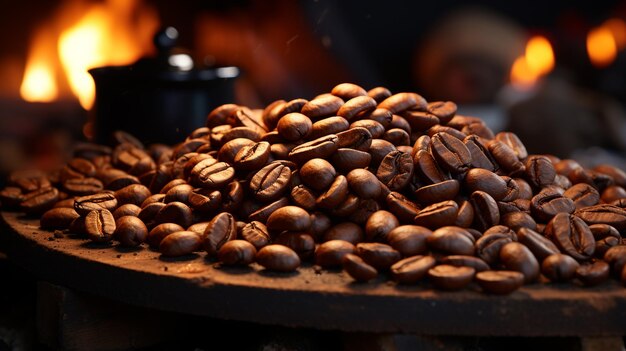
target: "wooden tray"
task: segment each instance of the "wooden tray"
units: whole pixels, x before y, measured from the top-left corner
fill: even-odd
[[[523,336],[609,336],[626,335],[626,289],[615,280],[591,289],[569,284],[535,284],[527,286],[508,296],[495,296],[482,293],[475,286],[459,292],[441,292],[433,290],[426,284],[403,286],[387,281],[384,277],[368,284],[357,284],[343,272],[317,271],[310,266],[301,267],[297,273],[283,274],[268,272],[256,265],[246,268],[224,268],[206,260],[203,253],[180,259],[168,259],[145,247],[130,250],[113,245],[97,245],[70,235],[58,238],[53,233],[38,229],[38,219],[31,219],[19,214],[3,212],[1,216],[4,223],[0,236],[0,242],[10,259],[36,274],[38,278],[81,291],[144,307],[210,317],[296,327],[383,333],[410,333],[426,335]]]

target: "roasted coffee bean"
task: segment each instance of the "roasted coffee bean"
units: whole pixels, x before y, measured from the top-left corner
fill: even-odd
[[[508,234],[504,233],[494,233],[490,234],[486,234],[484,235],[476,241],[476,255],[489,264],[492,265],[496,264],[499,260],[500,256],[500,252],[503,246],[509,243],[514,241],[512,237]]]
[[[0,190],[0,200],[3,209],[13,209],[17,208],[22,201],[24,196],[20,187],[12,187],[10,186]]]
[[[156,216],[160,211],[162,209],[167,205],[159,201],[145,205],[137,216],[150,228],[151,228],[158,224],[155,220]]]
[[[384,210],[380,210],[373,213],[367,220],[365,227],[365,236],[368,241],[385,241],[389,232],[398,226],[399,222],[397,218],[391,213]]]
[[[364,128],[368,130],[372,136],[372,138],[381,138],[385,133],[385,127],[381,123],[376,121],[372,119],[363,119],[354,122],[349,125],[350,128],[355,128],[360,127]]]
[[[552,254],[544,259],[541,264],[541,273],[553,282],[565,282],[573,279],[579,264],[575,259],[567,255],[561,254]]]
[[[457,203],[451,200],[448,200],[430,205],[422,209],[414,219],[415,224],[426,227],[430,229],[434,229],[442,227],[454,222],[457,216],[458,211],[458,207]]]
[[[611,177],[605,174],[596,172],[591,170],[587,170],[582,168],[572,170],[568,175],[568,177],[573,184],[584,183],[590,184],[595,188],[601,193],[607,186],[613,185],[613,181]]]
[[[474,209],[471,203],[466,200],[461,200],[458,206],[459,207],[458,211],[457,216],[453,224],[453,225],[465,228],[469,228],[473,223],[475,214]]]
[[[607,186],[602,193],[601,198],[603,202],[608,203],[621,199],[626,199],[626,191],[623,187],[614,185],[612,186]]]
[[[116,191],[114,193],[115,198],[117,199],[118,205],[131,204],[137,205],[141,205],[148,197],[152,195],[150,191],[146,186],[139,184],[132,184]]]
[[[432,114],[438,117],[441,124],[445,125],[453,118],[456,113],[457,109],[457,105],[453,102],[449,101],[437,101],[428,103],[427,107],[427,111]]]
[[[154,203],[163,203],[164,205],[165,194],[154,194],[147,198],[140,206],[142,209],[148,205]]]
[[[331,160],[336,169],[342,172],[347,173],[353,169],[364,168],[370,164],[372,156],[366,152],[348,148],[340,148],[332,155]]]
[[[192,210],[186,204],[179,202],[172,202],[167,204],[163,208],[159,209],[154,218],[155,224],[166,223],[176,223],[180,225],[185,228],[189,227],[192,223],[193,217]],[[143,219],[140,215],[140,219],[144,220]],[[144,223],[148,223],[145,220]]]
[[[239,209],[243,200],[244,196],[244,190],[242,185],[237,181],[231,181],[221,192],[221,200],[222,210],[229,212],[234,212]]]
[[[619,276],[626,265],[626,245],[617,245],[607,250],[603,258],[603,260],[607,262],[610,266],[611,270],[615,276]]]
[[[371,215],[377,211],[381,210],[381,207],[377,200],[371,199],[366,199],[364,200],[360,200],[355,211],[350,214],[347,219],[355,223],[360,225],[364,225]]]
[[[593,256],[595,249],[595,240],[587,224],[581,219],[575,216],[565,213],[557,213],[545,228],[545,232],[560,249],[563,252],[579,261],[584,261],[589,259]]]
[[[336,96],[330,95],[326,95],[312,100],[306,103],[302,108],[300,112],[305,115],[313,119],[327,116],[336,115],[338,110],[345,103],[342,99]]]
[[[388,110],[381,108],[376,108],[375,110],[363,113],[360,117],[361,117],[365,120],[371,120],[381,124],[385,128],[390,128],[393,120],[393,114]],[[361,128],[366,126],[360,125]],[[365,127],[369,130],[371,128]]]
[[[229,164],[233,164],[236,156],[244,147],[249,146],[255,145],[255,141],[245,138],[237,138],[224,143],[219,150],[217,157],[218,160]]]
[[[501,249],[500,254],[500,261],[506,269],[521,272],[524,276],[524,283],[532,283],[539,277],[539,263],[533,254],[526,246],[516,242],[506,243]]]
[[[235,169],[225,162],[213,162],[213,160],[207,159],[197,164],[192,170],[190,179],[193,184],[200,187],[211,188],[217,188],[230,182],[233,178],[235,174]]]
[[[388,130],[383,134],[382,139],[389,141],[391,143],[397,147],[402,146],[409,146],[411,143],[410,136],[405,130],[397,128],[393,128]]]
[[[151,230],[149,232],[147,236],[145,241],[149,244],[150,247],[154,248],[158,248],[162,240],[170,234],[177,232],[184,231],[185,229],[179,225],[174,223],[163,223],[156,226]]]
[[[308,211],[314,210],[316,206],[316,195],[314,191],[305,185],[301,184],[291,189],[290,197],[293,203],[298,206]]]
[[[626,172],[612,165],[606,164],[599,164],[593,168],[593,171],[604,174],[609,176],[613,179],[615,184],[622,187],[626,187]]]
[[[311,139],[315,139],[331,134],[336,134],[347,130],[350,128],[350,124],[345,118],[337,116],[333,116],[318,121],[312,124],[311,131],[307,137]]]
[[[378,273],[376,269],[370,265],[366,263],[363,259],[356,255],[352,254],[348,254],[343,257],[342,264],[344,270],[354,279],[359,282],[366,282],[371,280],[377,277]]]
[[[358,96],[367,96],[367,92],[363,88],[358,85],[350,83],[342,83],[337,85],[331,90],[331,94],[339,97],[344,100],[348,100],[354,98]]]
[[[254,262],[257,251],[255,247],[250,243],[244,240],[232,240],[225,243],[218,251],[217,256],[219,261],[226,265],[232,265],[243,266],[248,265]]]
[[[315,264],[325,268],[328,268],[340,266],[345,255],[355,253],[356,248],[352,243],[342,240],[330,240],[319,245],[315,251]]]
[[[517,184],[518,190],[518,199],[524,199],[531,200],[533,196],[533,192],[531,186],[530,188],[530,184],[523,179],[519,178],[513,178],[514,182]]]
[[[232,214],[226,212],[222,212],[214,217],[209,223],[205,231],[205,237],[203,241],[203,247],[210,257],[211,256],[215,255],[220,248],[227,242],[236,238],[237,232],[235,220]]]
[[[343,202],[347,197],[349,193],[348,188],[348,182],[345,176],[339,174],[335,179],[329,186],[328,190],[318,197],[316,201],[317,206],[321,208],[325,208],[330,209],[334,208]]]
[[[596,206],[587,207],[577,210],[574,215],[581,218],[588,224],[607,224],[612,226],[622,233],[626,230],[626,210],[617,206],[605,204],[595,205]]]
[[[368,129],[360,127],[354,127],[342,132],[336,134],[337,138],[337,144],[338,148],[350,148],[362,151],[368,151],[371,146],[372,142],[372,136]]]
[[[419,211],[419,207],[414,203],[403,195],[399,193],[395,192],[391,192],[385,197],[385,201],[390,212],[396,216],[400,222],[405,223],[413,223],[414,218],[418,215]]]
[[[380,164],[384,158],[389,153],[397,150],[395,146],[391,143],[385,140],[381,139],[372,139],[371,145],[369,149],[369,153],[371,154],[370,169],[377,169]]]
[[[102,182],[96,178],[77,178],[73,179],[69,179],[63,182],[63,189],[69,193],[75,195],[80,196],[93,194],[98,192],[104,189]]]
[[[436,288],[444,290],[459,290],[467,286],[473,280],[475,273],[474,268],[466,266],[439,265],[428,270],[428,276],[430,280]]]
[[[334,225],[324,232],[323,237],[323,242],[334,240],[343,240],[351,243],[355,245],[364,240],[364,233],[362,227],[354,223],[350,222],[343,222]]]
[[[402,117],[406,120],[411,127],[412,132],[423,132],[436,125],[440,122],[438,117],[428,112],[420,111],[408,110],[401,113]]]
[[[469,151],[462,141],[447,133],[436,133],[431,138],[431,149],[434,157],[441,166],[454,173],[465,173],[471,165],[471,155]]]
[[[595,224],[588,226],[596,242],[594,255],[600,258],[604,256],[607,250],[614,246],[621,244],[622,238],[618,231],[613,227],[609,225],[605,224]]]
[[[556,175],[556,171],[553,165],[548,158],[544,156],[532,155],[525,160],[525,174],[526,178],[530,183],[533,186],[537,188],[542,188],[552,184],[554,181]]]
[[[528,154],[526,149],[524,145],[518,137],[517,135],[511,132],[500,132],[495,136],[496,140],[500,141],[507,145],[512,149],[519,160],[523,160],[527,158]]]
[[[291,178],[291,170],[290,168],[279,163],[270,163],[254,174],[250,181],[250,188],[255,198],[261,201],[270,201],[275,200],[282,196],[288,189]]]
[[[474,191],[471,195],[469,200],[474,209],[474,223],[477,229],[484,230],[500,223],[500,213],[497,202],[487,193],[483,191]]]
[[[172,156],[177,159],[183,155],[192,152],[197,152],[197,149],[201,146],[208,143],[208,141],[204,139],[189,139],[184,142],[178,145],[173,151]]]
[[[283,116],[279,120],[276,128],[281,137],[289,141],[294,141],[301,140],[305,138],[311,133],[313,125],[310,118],[301,113],[293,112],[295,113],[290,113]]]
[[[415,197],[420,204],[425,205],[434,203],[453,199],[459,194],[460,184],[456,179],[452,179],[441,182],[425,186],[420,187],[415,193]]]
[[[404,225],[395,228],[388,233],[387,237],[387,241],[392,247],[398,251],[405,257],[423,254],[427,251],[426,239],[432,235],[432,231],[424,227],[413,225]]]
[[[449,179],[449,177],[443,173],[443,172],[439,167],[430,153],[426,151],[421,150],[414,156],[415,171],[418,177],[424,182],[428,184],[435,184]]]
[[[256,170],[262,167],[266,164],[269,159],[270,155],[270,143],[263,141],[252,145],[247,146],[243,146],[237,153],[234,158],[233,166],[237,169],[242,170]]]
[[[202,189],[192,189],[188,196],[188,203],[191,208],[196,211],[205,213],[210,212],[217,210],[220,206],[222,201],[222,194],[218,190]]]
[[[514,201],[518,199],[519,197],[519,191],[520,191],[519,187],[514,179],[507,176],[501,176],[501,178],[505,181],[507,189],[507,192],[502,201]]]
[[[375,175],[368,171],[364,169],[354,169],[347,174],[346,177],[349,186],[352,192],[353,192],[358,196],[363,199],[378,198],[381,192],[381,187],[380,183],[378,179]]]
[[[312,236],[307,233],[303,232],[293,232],[287,231],[280,234],[274,239],[273,243],[276,244],[283,245],[290,248],[296,252],[301,259],[306,259],[312,256],[314,252],[315,248],[315,241]]]
[[[304,232],[309,231],[311,224],[310,214],[298,206],[285,206],[274,211],[267,220],[267,227],[269,231],[278,233],[283,231]]]
[[[219,125],[223,125],[227,123],[228,118],[240,108],[238,105],[232,104],[225,104],[218,107],[213,110],[208,114],[206,122],[206,127],[213,128]]]
[[[352,98],[348,100],[341,106],[337,112],[337,115],[343,117],[348,121],[352,120],[358,116],[367,112],[376,109],[377,101],[368,96],[358,96]]]
[[[23,171],[14,171],[9,175],[8,184],[18,187],[25,193],[33,192],[40,189],[47,188],[52,185],[43,172],[36,170],[27,170]]]
[[[305,106],[308,102],[306,99],[298,98],[289,101],[285,103],[279,108],[277,108],[276,116],[276,124],[278,120],[278,119],[283,116],[289,113],[298,112],[300,112],[303,106]]]
[[[516,231],[523,227],[533,230],[536,230],[537,224],[533,218],[527,213],[520,211],[510,212],[503,215],[501,217],[500,223]]]
[[[201,244],[202,242],[200,237],[197,233],[190,231],[177,231],[166,236],[159,244],[159,250],[164,256],[175,257],[183,256],[191,254],[196,251],[200,250]]]
[[[434,267],[436,263],[436,261],[432,256],[414,255],[401,260],[392,265],[390,269],[391,273],[392,279],[400,283],[407,284],[414,283],[424,278],[430,269]]]
[[[499,271],[485,271],[476,273],[475,280],[485,292],[502,295],[511,293],[521,287],[524,282],[524,276],[522,273],[515,271],[508,271],[503,270]]]
[[[145,224],[138,218],[134,216],[124,216],[116,219],[116,228],[113,235],[115,239],[119,241],[122,246],[134,247],[139,245],[145,241],[148,235],[148,230]]]
[[[234,121],[237,126],[243,126],[251,128],[256,130],[260,133],[268,132],[267,128],[264,124],[262,118],[260,114],[255,114],[253,111],[246,107],[240,107],[236,112],[230,116],[233,117]]]
[[[559,253],[558,247],[551,241],[536,231],[528,228],[523,227],[517,230],[518,240],[527,247],[535,256],[540,262],[550,255]]]
[[[563,189],[568,189],[572,187],[572,183],[571,182],[567,177],[563,176],[564,175],[557,174],[552,185],[555,186],[557,186]]]
[[[379,270],[386,270],[402,258],[400,252],[394,249],[390,245],[379,243],[360,243],[356,245],[356,254],[360,257],[368,264]]]
[[[75,198],[74,204],[74,208],[79,215],[86,216],[90,212],[94,210],[104,209],[112,211],[118,206],[118,202],[113,192],[101,192],[101,193],[79,197]]]
[[[462,141],[468,136],[460,130],[450,127],[451,126],[434,125],[425,132],[431,137],[435,134],[438,133],[446,133],[456,138],[461,141]]]
[[[395,114],[411,109],[424,111],[427,107],[427,103],[425,99],[421,96],[417,94],[408,92],[403,92],[392,95],[379,103],[378,106],[379,108],[383,108],[388,110]]]
[[[575,274],[576,278],[585,286],[595,286],[600,284],[604,282],[609,279],[610,267],[608,263],[604,261],[596,261],[590,264],[585,264],[581,265],[576,269]]]
[[[90,211],[85,218],[85,232],[92,241],[99,242],[107,242],[111,240],[116,228],[115,220],[111,212],[105,209]]]
[[[501,142],[497,140],[491,140],[487,146],[489,151],[497,163],[499,165],[505,170],[511,174],[517,174],[525,170],[525,166],[517,157],[514,150],[506,144]]]
[[[112,213],[114,217],[116,220],[124,216],[133,216],[137,217],[141,211],[141,209],[139,206],[132,204],[125,204],[121,206],[120,206],[113,211]]]
[[[166,194],[172,189],[180,185],[188,185],[188,184],[185,180],[181,179],[173,179],[165,185],[163,187],[160,191],[160,193],[165,194]]]
[[[316,190],[322,190],[327,189],[334,180],[335,180],[336,172],[333,166],[328,161],[319,158],[315,158],[308,161],[301,166],[299,173],[301,179],[304,184]]]
[[[487,147],[480,139],[477,135],[468,135],[463,141],[465,145],[470,152],[472,161],[471,162],[471,166],[475,168],[479,168],[487,170],[492,172],[496,172],[499,168],[497,162],[491,154]]]
[[[291,249],[282,245],[267,245],[260,249],[257,253],[255,258],[257,263],[266,269],[271,271],[286,272],[293,272],[301,265],[301,261],[298,255]]]
[[[460,255],[449,255],[441,259],[441,263],[443,264],[455,266],[465,266],[474,268],[476,272],[480,272],[484,271],[489,270],[489,265],[483,260],[479,258],[474,256]]]
[[[494,200],[499,201],[504,199],[507,195],[509,191],[507,185],[507,184],[503,178],[488,170],[479,168],[473,168],[467,172],[465,179],[465,185],[470,192],[479,191],[483,191],[490,195]]]
[[[307,161],[314,158],[320,158],[325,159],[332,155],[338,148],[338,138],[335,134],[330,134],[299,145],[295,147],[289,152],[288,157],[289,160],[298,164],[303,164]]]
[[[249,242],[257,249],[259,249],[269,244],[271,238],[269,233],[266,227],[263,223],[256,221],[252,221],[244,226],[244,227],[241,231],[241,237],[245,240]]]
[[[242,215],[243,217],[247,216],[249,220],[254,221],[267,222],[269,217],[277,210],[286,206],[290,205],[289,201],[287,197],[283,197],[257,209],[253,212],[246,215],[244,211]],[[245,202],[244,205],[245,208]]]
[[[377,170],[376,177],[392,191],[398,191],[404,188],[410,181],[413,175],[413,162],[410,154],[405,153],[398,151],[392,151],[383,158]]]
[[[72,208],[52,208],[43,214],[40,220],[40,227],[43,229],[67,229],[70,225],[76,218],[80,217],[78,213]]]
[[[48,187],[46,188],[42,188],[28,193],[23,196],[20,205],[20,209],[24,212],[30,214],[39,214],[44,212],[52,208],[55,203],[59,200],[59,192],[56,188],[52,187]]]
[[[531,212],[535,218],[543,222],[547,222],[558,213],[563,212],[571,214],[576,210],[572,200],[563,196],[553,189],[547,188],[540,192],[531,199]]]
[[[446,226],[435,230],[426,238],[426,242],[429,248],[440,252],[452,255],[473,255],[475,251],[473,238],[471,234],[461,227],[450,226]]]
[[[239,138],[248,139],[252,141],[257,142],[262,139],[263,135],[259,130],[247,127],[237,127],[226,130],[223,134],[220,140],[221,146],[229,142],[229,141],[234,140]],[[194,151],[198,151],[200,149],[195,149]]]
[[[383,87],[376,87],[372,89],[370,89],[366,94],[375,100],[379,103],[381,102],[392,95],[390,91],[387,88]]]

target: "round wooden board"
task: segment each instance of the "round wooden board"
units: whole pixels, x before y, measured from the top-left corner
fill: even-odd
[[[226,268],[206,260],[204,253],[178,259],[168,259],[144,246],[133,250],[110,245],[97,245],[67,234],[57,238],[52,232],[40,230],[36,219],[30,219],[16,213],[3,212],[4,227],[0,239],[10,259],[34,273],[40,278],[78,290],[140,306],[216,318],[296,327],[384,333],[410,333],[427,335],[526,336],[583,336],[626,335],[626,290],[616,280],[589,289],[570,284],[561,285],[540,283],[527,286],[505,297],[483,294],[476,286],[457,292],[442,292],[431,289],[426,283],[413,286],[396,285],[383,277],[366,284],[356,283],[344,273],[337,271],[316,271],[310,266],[301,267],[295,274],[269,273],[256,264],[248,268]]]

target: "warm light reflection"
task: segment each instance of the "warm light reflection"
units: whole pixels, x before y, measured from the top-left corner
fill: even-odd
[[[617,53],[617,48],[616,41],[611,31],[605,27],[600,27],[591,30],[587,37],[587,51],[592,64],[597,67],[605,67],[611,64],[615,60]]]
[[[24,75],[20,89],[20,94],[23,99],[30,102],[47,102],[54,101],[58,96],[58,92],[57,83],[55,77],[55,68],[49,53],[48,43],[50,39],[44,32],[39,32],[34,41],[36,44],[31,49],[25,68]]]
[[[617,18],[613,18],[604,22],[602,26],[610,30],[613,36],[618,50],[622,50],[622,49],[626,48],[626,23],[624,20]]]
[[[530,88],[536,83],[538,79],[547,74],[554,68],[555,62],[554,53],[550,43],[544,36],[536,36],[529,39],[525,49],[525,53],[516,59],[511,67],[510,78],[512,84],[520,88]]]
[[[22,85],[22,89],[35,90],[42,96],[44,88],[55,93],[45,95],[49,101],[56,99],[59,85],[55,80],[55,75],[65,75],[71,91],[78,99],[82,107],[90,110],[95,98],[95,86],[92,78],[87,71],[91,68],[110,65],[129,65],[151,50],[151,38],[159,25],[157,13],[152,9],[141,5],[140,0],[109,0],[88,6],[79,6],[74,2],[68,1],[57,16],[51,21],[54,25],[47,25],[48,41],[37,40],[33,41]],[[56,71],[58,66],[62,66],[63,72]],[[21,93],[26,101],[30,98]],[[53,27],[59,31],[53,32]],[[43,63],[49,63],[48,67]],[[38,57],[35,53],[40,53]]]

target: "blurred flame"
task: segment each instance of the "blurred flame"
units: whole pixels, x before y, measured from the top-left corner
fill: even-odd
[[[36,40],[32,43],[29,61],[40,63],[26,68],[23,85],[33,86],[43,90],[44,86],[55,92],[60,84],[54,80],[56,70],[55,64],[44,70],[42,62],[60,62],[58,66],[62,68],[72,93],[78,98],[81,106],[87,110],[92,107],[95,97],[95,85],[87,70],[96,67],[110,65],[124,65],[132,63],[151,50],[151,37],[159,25],[158,17],[155,11],[148,7],[141,6],[140,0],[107,0],[103,3],[77,7],[75,2],[68,1],[65,7],[57,17],[56,27],[60,28],[54,37],[46,41]],[[55,58],[45,58],[41,53],[51,51]],[[57,93],[55,93],[45,101],[55,100]],[[51,44],[55,47],[51,50],[46,49]],[[48,72],[45,76],[51,78],[44,78],[43,71]],[[29,99],[23,94],[24,99]]]
[[[617,18],[613,18],[604,22],[603,26],[610,30],[613,36],[618,50],[623,50],[626,46],[626,23],[624,20]]]
[[[587,38],[587,51],[592,64],[597,67],[605,67],[611,64],[615,59],[617,55],[617,46],[615,38],[611,30],[605,26],[600,26],[589,31]]]
[[[43,30],[36,34],[35,41],[36,44],[31,47],[31,51],[25,67],[24,76],[20,89],[20,94],[23,99],[30,102],[49,102],[55,100],[58,95],[58,91],[55,73],[56,70],[49,54],[49,47],[52,40]]]
[[[522,88],[530,88],[543,76],[549,73],[554,68],[555,62],[554,53],[551,45],[547,38],[540,36],[533,36],[527,43],[524,55],[519,56],[514,62],[511,68],[510,77],[511,83],[516,86]]]

